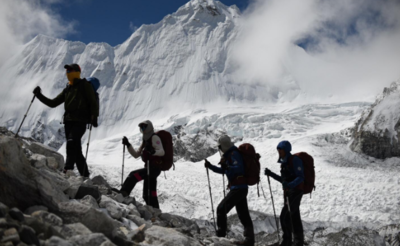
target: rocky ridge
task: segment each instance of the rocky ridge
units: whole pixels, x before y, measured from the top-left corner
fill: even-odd
[[[353,136],[353,140],[350,146],[352,150],[358,153],[363,153],[369,156],[381,159],[392,157],[400,156],[400,146],[399,142],[400,134],[400,80],[392,83],[389,88],[384,88],[383,93],[378,96],[374,104],[363,113],[360,119],[356,123]]]
[[[12,133],[0,128],[0,179],[2,183],[0,190],[0,245],[41,245],[50,246],[55,245],[86,246],[99,245],[103,246],[120,245],[226,245],[233,245],[232,240],[241,238],[242,228],[236,215],[230,216],[229,221],[230,229],[228,235],[231,239],[214,237],[213,225],[209,221],[201,220],[190,220],[180,216],[169,214],[137,202],[133,197],[124,197],[112,191],[110,186],[102,176],[98,176],[88,179],[76,176],[74,172],[69,171],[66,175],[59,172],[63,165],[62,156],[53,150],[30,139],[21,138],[15,139]],[[305,224],[307,242],[312,245],[385,245],[385,238],[394,245],[399,242],[398,228],[394,225],[388,226],[378,231],[373,230],[348,228],[335,230],[328,226],[315,228],[311,225]],[[251,211],[251,215],[256,229],[257,245],[267,245],[276,241],[277,236],[273,216]]]

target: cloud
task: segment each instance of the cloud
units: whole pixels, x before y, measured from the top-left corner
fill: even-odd
[[[279,87],[283,77],[291,76],[298,84],[302,90],[302,96],[310,100],[352,101],[363,100],[370,100],[387,85],[392,81],[400,78],[400,5],[400,1],[348,0],[331,1],[327,0],[255,0],[244,14],[240,32],[233,56],[239,67],[236,77],[241,81],[264,83]]]
[[[133,24],[132,20],[129,24],[129,27],[132,32],[135,32],[139,27]]]
[[[0,32],[2,33],[2,37],[0,40],[0,66],[18,50],[18,47],[29,41],[38,34],[42,34],[54,37],[63,37],[68,33],[73,32],[73,23],[64,23],[61,17],[51,10],[51,4],[58,3],[58,0],[47,0],[43,1],[35,0],[5,0],[0,2]]]

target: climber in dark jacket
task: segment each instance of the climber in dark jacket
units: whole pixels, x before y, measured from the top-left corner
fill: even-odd
[[[67,139],[66,150],[66,161],[64,169],[64,173],[68,170],[74,170],[75,162],[81,176],[85,177],[89,177],[89,172],[86,160],[82,153],[81,139],[85,133],[87,124],[91,124],[95,127],[98,127],[97,120],[99,113],[99,106],[92,85],[85,79],[80,79],[81,69],[77,63],[63,66],[66,70],[66,75],[69,81],[67,86],[58,96],[53,99],[49,99],[41,93],[41,89],[38,85],[33,92],[42,103],[52,108],[54,108],[64,103],[65,113],[64,112],[65,135]]]
[[[304,173],[303,161],[298,157],[291,154],[292,147],[289,141],[283,141],[278,144],[277,148],[279,155],[278,163],[281,163],[281,176],[277,175],[267,168],[265,170],[265,175],[270,176],[282,184],[284,192],[284,206],[281,212],[280,217],[281,226],[283,231],[283,242],[279,245],[284,246],[304,246],[304,235],[300,212],[300,205],[303,195]],[[292,225],[293,227],[294,242],[292,245]],[[289,214],[288,203],[289,202],[290,213]]]
[[[245,240],[242,242],[238,242],[235,244],[240,245],[253,246],[255,242],[253,224],[250,216],[247,202],[248,186],[245,179],[245,168],[243,159],[237,147],[232,143],[230,138],[225,135],[218,140],[218,147],[223,153],[220,163],[222,168],[213,165],[205,159],[205,167],[211,169],[213,172],[227,175],[229,181],[229,185],[230,190],[226,197],[222,200],[217,209],[217,223],[218,227],[217,234],[218,237],[225,237],[227,229],[227,215],[232,208],[235,207],[239,218],[244,227],[244,232]]]

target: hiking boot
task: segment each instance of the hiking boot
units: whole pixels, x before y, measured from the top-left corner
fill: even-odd
[[[243,241],[235,241],[232,243],[236,245],[249,246],[254,246],[255,244],[254,239],[246,239]]]
[[[216,233],[217,237],[226,237],[226,232],[220,229],[218,229]]]

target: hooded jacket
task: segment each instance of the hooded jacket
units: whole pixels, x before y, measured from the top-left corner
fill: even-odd
[[[281,176],[274,173],[272,173],[271,177],[278,181],[282,183],[287,181],[289,189],[299,188],[297,189],[302,189],[301,185],[304,181],[304,170],[303,161],[298,157],[291,154],[291,150],[292,148],[290,142],[286,141],[283,141],[278,144],[277,149],[281,149],[285,151],[285,158],[279,158],[277,163],[281,163]]]

